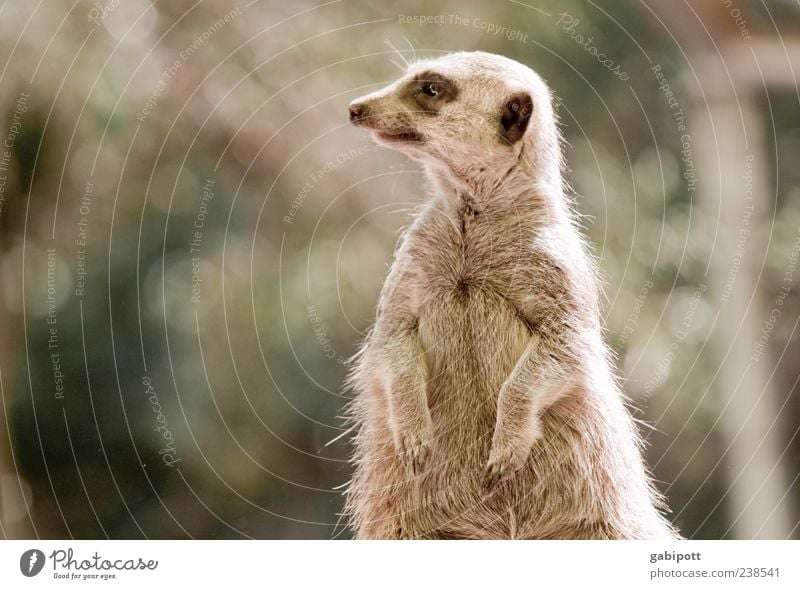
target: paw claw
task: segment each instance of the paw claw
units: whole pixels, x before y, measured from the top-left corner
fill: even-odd
[[[489,494],[493,493],[500,484],[512,478],[517,471],[521,469],[525,462],[525,458],[516,457],[514,453],[510,450],[498,451],[493,450],[483,472],[483,488]]]
[[[508,469],[499,463],[497,462],[488,462],[484,468],[483,479],[483,488],[488,493],[493,493],[499,484],[508,478]]]
[[[415,435],[406,435],[401,437],[400,446],[399,450],[402,458],[406,466],[414,476],[421,474],[430,455],[430,443],[426,435],[419,434]]]

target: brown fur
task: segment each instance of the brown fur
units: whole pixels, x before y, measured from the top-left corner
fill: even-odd
[[[372,130],[378,140],[423,162],[432,186],[432,197],[405,232],[380,298],[376,322],[354,362],[350,380],[356,394],[348,412],[357,425],[354,457],[355,473],[347,493],[347,512],[357,538],[669,538],[677,534],[656,509],[662,504],[643,467],[638,433],[610,369],[609,352],[602,338],[596,274],[563,191],[560,141],[548,89],[536,73],[512,60],[484,53],[458,53],[410,65],[408,74],[387,88],[352,103],[353,122]],[[428,78],[437,82],[435,98],[419,93]],[[518,125],[508,130],[503,126],[503,113]],[[532,99],[532,114],[523,108],[525,95]]]

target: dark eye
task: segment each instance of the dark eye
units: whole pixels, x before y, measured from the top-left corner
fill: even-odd
[[[430,97],[437,97],[440,93],[440,88],[438,84],[434,82],[430,82],[424,84],[421,89],[422,93]]]

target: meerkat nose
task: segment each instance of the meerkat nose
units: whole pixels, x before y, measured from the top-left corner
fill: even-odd
[[[353,123],[357,123],[364,119],[364,118],[368,116],[369,110],[366,104],[362,103],[352,103],[349,105],[350,121]]]

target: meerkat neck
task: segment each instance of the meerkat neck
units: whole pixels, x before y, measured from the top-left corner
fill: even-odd
[[[568,212],[561,197],[553,198],[556,194],[561,195],[561,177],[559,173],[555,179],[550,175],[544,179],[538,178],[527,167],[515,166],[499,173],[488,170],[467,180],[457,178],[447,169],[433,165],[425,165],[426,173],[439,207],[456,217],[464,212],[503,216],[510,214],[518,215],[522,212],[529,212],[532,222],[546,223],[550,225],[559,222],[569,222]]]

